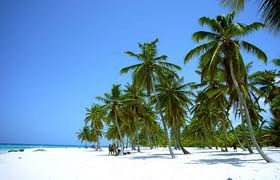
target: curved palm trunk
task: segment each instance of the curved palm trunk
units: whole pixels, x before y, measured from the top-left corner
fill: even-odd
[[[186,150],[182,145],[180,137],[180,130],[178,133],[178,142],[181,149],[184,155],[185,154],[192,154]]]
[[[238,137],[234,127],[233,126],[231,122],[227,116],[227,119],[233,131],[233,133],[238,143],[243,151],[246,151],[245,147],[244,147],[240,141],[240,139]]]
[[[161,108],[159,108],[159,112],[161,120],[163,126],[167,141],[168,145],[168,147],[170,154],[172,158],[175,158],[175,156],[172,150],[171,145],[170,139],[169,139],[167,127],[163,117],[163,114]],[[155,90],[155,86],[153,82],[153,91],[155,92],[153,92],[155,95],[155,97],[159,105],[159,107],[161,107],[159,99]]]
[[[253,128],[252,126],[250,117],[246,102],[245,101],[242,94],[236,79],[234,74],[232,61],[230,61],[230,72],[233,82],[235,88],[237,92],[239,100],[243,107],[245,112],[246,120],[251,139],[252,139],[253,143],[257,150],[266,162],[274,162],[273,159],[272,159],[265,154],[262,150],[258,144],[254,134],[253,132]]]
[[[228,116],[228,113],[229,109],[228,107],[227,112],[223,111],[226,119],[229,123],[233,131],[233,133],[238,143],[243,151],[247,151],[246,150],[240,141],[240,139],[238,137],[234,127],[233,126],[233,125]],[[224,107],[221,101],[222,108],[223,107],[224,109]]]
[[[250,145],[248,138],[246,134],[246,130],[244,129],[246,129],[245,125],[245,121],[243,115],[244,113],[242,107],[240,109],[242,121],[242,135],[244,140],[245,140],[247,148],[250,154],[253,154],[254,153]]]
[[[124,144],[120,129],[117,119],[116,113],[115,115],[115,124],[116,124],[119,135],[120,141],[121,150],[120,155],[123,155],[124,149]]]

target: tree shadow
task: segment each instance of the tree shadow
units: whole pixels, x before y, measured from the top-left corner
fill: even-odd
[[[246,166],[243,164],[252,163],[265,164],[265,161],[262,159],[257,159],[245,160],[238,158],[231,158],[221,159],[215,158],[217,159],[207,159],[193,160],[190,162],[184,164],[204,164],[208,165],[223,164],[229,164],[238,167],[242,167]]]
[[[224,153],[214,154],[210,154],[210,156],[237,156],[242,155],[242,156],[246,155],[250,155],[249,151],[248,153],[235,153],[227,152],[229,153]]]
[[[170,154],[169,156],[163,155],[149,155],[147,156],[139,156],[129,157],[129,159],[134,160],[141,160],[156,159],[171,159]]]
[[[268,150],[264,150],[266,151],[279,152],[280,152],[280,149],[266,149]]]

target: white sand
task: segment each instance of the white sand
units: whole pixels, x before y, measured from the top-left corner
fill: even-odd
[[[46,152],[33,152],[34,149],[25,150],[25,152],[21,152],[9,153],[0,155],[0,180],[88,180],[106,179],[117,180],[141,180],[152,179],[156,180],[191,179],[219,179],[224,180],[231,178],[234,180],[239,179],[250,180],[248,179],[273,180],[280,179],[280,149],[272,148],[264,148],[267,154],[278,162],[266,164],[257,153],[252,155],[240,150],[233,152],[230,148],[230,152],[222,152],[214,150],[193,148],[186,148],[193,154],[189,155],[184,155],[179,151],[175,151],[176,155],[176,159],[170,159],[167,149],[160,148],[152,150],[146,149],[140,153],[132,152],[132,154],[123,156],[108,156],[107,148],[100,152],[96,152],[89,149],[69,149],[58,148],[54,149],[46,149]]]

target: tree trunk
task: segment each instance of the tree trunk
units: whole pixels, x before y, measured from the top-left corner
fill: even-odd
[[[250,117],[246,102],[245,101],[243,97],[242,93],[240,89],[234,74],[232,61],[230,61],[230,72],[233,82],[235,88],[237,92],[239,100],[244,109],[249,132],[250,134],[251,140],[252,138],[253,143],[257,150],[266,162],[271,163],[269,162],[274,162],[274,160],[267,156],[262,150],[258,144],[256,140],[255,136],[253,132],[253,128],[252,126]]]
[[[176,129],[174,123],[173,124],[173,134],[174,142],[174,146],[176,150],[179,149],[180,151],[180,146],[178,141],[178,137]]]
[[[226,119],[229,123],[233,131],[233,133],[238,143],[243,151],[246,151],[244,147],[240,141],[240,139],[238,137],[234,127],[233,126],[233,125],[228,116],[229,107],[228,109],[227,107],[227,112],[224,111],[224,114]],[[223,103],[222,105],[222,101],[221,103],[221,104],[224,109]]]
[[[180,137],[180,131],[179,129],[178,136],[178,142],[181,149],[184,155],[185,154],[192,154],[186,150],[182,145]]]
[[[140,132],[136,131],[137,133],[137,152],[141,152],[140,149],[140,136],[139,138],[140,134],[139,136]]]
[[[250,154],[253,154],[254,153],[251,147],[247,136],[246,134],[245,119],[244,121],[242,106],[240,109],[242,121],[242,135],[244,140],[245,140],[247,148]]]
[[[98,151],[98,146],[99,138],[97,136],[96,147],[96,151]]]
[[[148,143],[150,147],[150,149],[154,149],[153,148],[151,140],[150,131],[148,126],[146,130],[146,135],[148,139]]]
[[[227,129],[225,124],[221,125],[223,126],[224,136],[224,142],[225,144],[224,143],[225,147],[225,151],[228,152],[227,145]]]
[[[167,128],[166,124],[164,120],[162,111],[160,102],[158,97],[156,91],[154,83],[152,83],[153,85],[153,91],[155,92],[153,92],[155,95],[155,97],[159,105],[159,112],[161,120],[164,130],[166,136],[167,144],[168,142],[168,147],[171,157],[171,158],[175,158],[175,156],[172,150],[170,141]]]
[[[128,136],[125,137],[127,138],[126,141],[127,139],[126,144],[126,148],[128,148],[129,140]]]
[[[233,131],[233,133],[238,143],[243,151],[247,151],[246,150],[240,141],[240,139],[238,137],[234,127],[233,126],[231,122],[227,116],[227,119]]]
[[[117,119],[116,113],[115,115],[115,124],[116,124],[119,135],[121,148],[120,155],[123,155],[124,149],[124,144],[120,129]]]

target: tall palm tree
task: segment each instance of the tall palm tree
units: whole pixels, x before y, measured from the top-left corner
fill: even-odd
[[[258,0],[259,8],[259,13],[260,11],[263,19],[264,19],[264,23],[273,31],[280,31],[280,0]],[[242,10],[247,2],[248,1],[240,0],[221,0],[221,3],[224,5],[229,7],[234,10]]]
[[[252,44],[239,38],[246,35],[263,27],[263,24],[256,22],[249,25],[234,22],[235,13],[233,12],[226,15],[218,16],[214,19],[203,17],[199,19],[200,25],[207,25],[211,30],[211,32],[205,31],[198,31],[193,34],[193,39],[198,42],[205,40],[209,41],[196,47],[188,52],[184,62],[187,63],[193,56],[200,56],[200,67],[202,70],[202,78],[208,76],[213,77],[221,67],[224,71],[224,75],[227,84],[231,92],[237,93],[239,101],[246,117],[246,122],[248,126],[251,138],[256,148],[263,158],[268,162],[274,161],[266,155],[259,146],[255,137],[245,97],[245,93],[249,90],[240,90],[240,82],[247,84],[247,76],[246,68],[240,50],[242,49],[255,55],[266,63],[267,58],[264,52]]]
[[[158,39],[154,40],[155,41],[141,44],[140,42],[138,45],[140,49],[140,53],[134,53],[130,51],[127,51],[126,54],[137,59],[140,63],[121,69],[122,74],[132,71],[133,81],[133,85],[140,89],[144,88],[147,92],[147,95],[150,96],[152,92],[158,100],[156,93],[155,84],[161,79],[163,79],[165,74],[171,74],[177,77],[177,74],[173,71],[182,69],[174,64],[167,62],[167,56],[165,55],[158,56],[156,43],[158,42]],[[160,116],[161,120],[168,143],[168,147],[172,158],[176,158],[172,150],[165,121],[164,121],[162,112],[160,110]]]
[[[130,101],[129,99],[125,99],[122,93],[121,92],[120,85],[113,85],[112,90],[111,88],[111,93],[106,93],[105,92],[104,97],[98,97],[96,98],[104,103],[104,104],[102,108],[106,111],[107,111],[107,121],[110,125],[111,121],[116,127],[118,131],[119,138],[121,147],[121,150],[120,155],[123,155],[124,149],[123,132],[122,134],[121,128],[121,124],[127,119],[131,118],[133,115],[131,111],[127,106],[127,105]]]
[[[176,145],[177,146],[182,149],[183,153],[186,154],[191,154],[186,150],[185,150],[181,143],[180,138],[180,129],[184,126],[186,115],[187,113],[185,109],[191,110],[189,109],[192,104],[190,97],[194,97],[194,93],[193,93],[187,89],[190,89],[190,84],[184,84],[183,82],[183,78],[182,78],[178,80],[176,78],[170,77],[166,77],[163,82],[162,82],[156,86],[157,94],[159,101],[160,107],[164,113],[167,123],[172,130]],[[156,99],[154,99],[154,100],[156,104]]]
[[[91,128],[93,132],[92,135],[94,136],[92,137],[95,142],[96,140],[96,149],[97,151],[100,147],[100,140],[98,140],[102,137],[102,133],[103,125],[102,121],[105,117],[105,112],[100,105],[94,104],[90,107],[92,108],[86,108],[86,116],[85,120],[86,126],[89,122]]]

